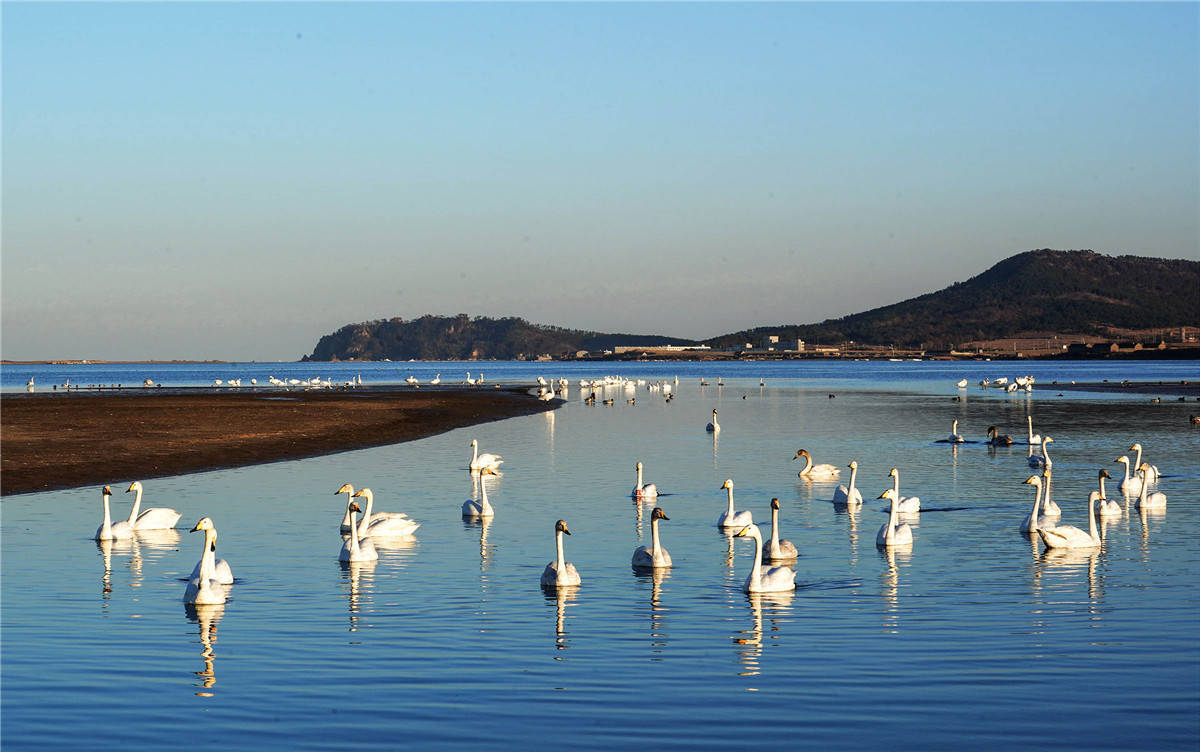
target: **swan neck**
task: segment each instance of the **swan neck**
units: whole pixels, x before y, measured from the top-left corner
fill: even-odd
[[[893,474],[893,491],[895,499],[894,503],[898,503],[900,496],[899,489],[899,485],[898,472]]]
[[[857,472],[857,466],[851,468],[851,474],[849,484],[847,498],[848,496],[848,501],[853,502],[853,497]]]
[[[806,465],[799,473],[803,475],[807,475],[811,469],[813,465],[812,459],[810,455],[804,454]]]
[[[731,525],[735,513],[734,509],[733,488],[730,487],[726,489],[728,498],[727,520]]]
[[[1052,475],[1047,474],[1045,477],[1043,492],[1044,503],[1043,507],[1047,512],[1050,511],[1049,505],[1052,501],[1051,497],[1052,483]]]
[[[643,488],[643,475],[641,466],[639,465],[636,469],[636,490],[641,491]]]
[[[140,484],[135,487],[135,500],[128,521],[132,526],[136,522],[137,516],[140,510],[143,490]]]
[[[778,520],[779,510],[774,508],[773,507],[771,517],[772,525],[771,546],[772,550],[777,549],[779,545]]]
[[[762,540],[761,535],[756,527],[752,527],[749,532],[755,542],[753,558],[753,564],[750,576],[750,582],[757,586],[761,577],[762,559]]]
[[[365,507],[358,525],[356,532],[358,537],[367,537],[369,525],[370,522],[373,504],[373,493],[368,489],[363,494],[366,500]]]
[[[563,532],[560,530],[556,530],[556,564],[558,576],[562,577],[565,572],[565,560],[564,555]]]
[[[102,495],[103,505],[103,516],[101,538],[111,538],[111,523],[109,499],[109,495],[107,494]]]
[[[204,550],[202,555],[199,576],[200,582],[202,586],[210,579],[215,579],[215,555],[214,551],[216,534],[214,530],[210,528],[205,530]]]
[[[1089,534],[1090,538],[1094,541],[1100,541],[1097,533],[1096,524],[1095,507],[1098,499],[1098,495],[1089,495],[1088,506],[1088,512]]]
[[[652,561],[657,561],[660,555],[659,521],[658,517],[654,517],[651,521],[652,545]]]
[[[361,532],[365,527],[363,523],[356,524],[352,522],[348,540],[351,553],[351,560],[357,559],[360,552],[359,539]]]
[[[1135,468],[1140,468],[1142,455],[1142,450],[1139,443],[1137,450],[1135,450],[1137,454],[1133,464]]]
[[[889,540],[894,535],[898,524],[898,513],[897,509],[898,499],[898,493],[893,493],[889,509],[888,536]],[[898,485],[898,477],[896,480]]]
[[[1030,532],[1035,532],[1038,528],[1038,520],[1039,510],[1041,505],[1042,487],[1040,483],[1035,484],[1035,498],[1031,515]]]

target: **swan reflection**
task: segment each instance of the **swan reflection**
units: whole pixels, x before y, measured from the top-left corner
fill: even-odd
[[[634,567],[633,572],[634,577],[640,581],[649,581],[651,585],[650,596],[649,629],[650,643],[654,653],[661,654],[666,645],[667,637],[664,631],[664,621],[668,610],[663,604],[661,599],[663,583],[670,578],[670,570],[666,568],[658,568],[652,569]]]
[[[374,578],[374,571],[378,561],[365,561],[361,562],[341,562],[344,579],[348,580],[349,586],[347,605],[349,620],[349,632],[356,632],[362,626],[371,626],[370,624],[360,625],[361,616],[372,612],[370,596]]]
[[[104,568],[104,572],[102,578],[102,594],[103,600],[107,602],[110,598],[112,590],[111,577],[111,561],[113,546],[113,540],[100,540],[96,542],[102,558]]]
[[[188,619],[199,626],[200,641],[203,647],[201,652],[204,662],[204,669],[193,673],[200,679],[195,686],[210,690],[216,684],[215,671],[215,654],[213,649],[217,639],[217,625],[224,614],[225,604],[185,604],[185,613]],[[205,691],[197,691],[196,696],[212,697],[212,693]]]
[[[888,547],[884,549],[877,549],[879,554],[885,565],[881,578],[882,587],[881,592],[884,602],[884,611],[883,628],[888,632],[894,634],[899,633],[899,620],[900,614],[898,593],[899,589],[899,572],[901,566],[907,566],[911,563],[912,552],[910,547]]]
[[[769,632],[772,636],[780,631],[780,618],[789,614],[794,595],[793,591],[753,593],[744,594],[752,616],[750,629],[741,630],[732,635],[733,644],[737,646],[738,660],[742,665],[739,676],[758,676],[761,672],[761,663],[764,646],[764,608],[770,625]],[[747,690],[754,691],[754,687]]]
[[[544,596],[548,602],[553,601],[556,607],[555,640],[555,649],[561,651],[567,649],[570,645],[566,628],[566,616],[567,608],[576,604],[580,585],[550,588],[552,587],[542,587]],[[564,660],[565,656],[555,654],[554,660]]]

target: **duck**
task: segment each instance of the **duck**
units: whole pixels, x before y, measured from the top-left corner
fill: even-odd
[[[834,493],[833,500],[833,504],[845,504],[848,506],[861,506],[863,500],[861,492],[855,485],[858,466],[857,461],[853,460],[847,465],[851,472],[849,487],[839,485]]]
[[[110,515],[110,506],[111,488],[106,485],[102,490],[103,517],[101,525],[97,529],[94,540],[100,541],[123,540],[134,537],[134,528],[124,519],[113,524]]]
[[[174,509],[162,507],[150,508],[139,513],[143,491],[142,484],[138,481],[133,481],[125,493],[135,492],[135,501],[129,517],[129,523],[134,530],[150,530],[171,529],[175,527],[182,515]]]
[[[1089,496],[1088,503],[1088,515],[1089,531],[1085,532],[1079,528],[1069,525],[1046,528],[1038,527],[1038,533],[1045,545],[1049,548],[1085,548],[1098,547],[1101,541],[1096,528],[1096,518],[1094,512],[1094,506],[1100,498],[1100,492],[1092,491]]]
[[[919,497],[907,497],[900,495],[898,477],[899,473],[898,468],[893,467],[888,474],[893,480],[893,487],[892,491],[895,498],[893,503],[898,513],[912,513],[920,511],[920,501]]]
[[[1135,475],[1130,475],[1130,461],[1127,456],[1123,455],[1114,460],[1115,463],[1120,463],[1124,465],[1124,476],[1119,485],[1119,489],[1125,494],[1131,496],[1139,495],[1142,487],[1144,485],[1142,476],[1137,473],[1137,466],[1134,466]]]
[[[1165,509],[1167,500],[1165,493],[1159,492],[1148,492],[1149,483],[1145,479],[1151,467],[1146,463],[1142,463],[1138,469],[1143,481],[1139,494],[1139,498],[1137,503],[1139,509],[1154,510],[1161,510]]]
[[[814,465],[810,453],[805,449],[799,449],[794,456],[792,460],[802,457],[806,459],[806,466],[796,475],[803,478],[810,478],[833,477],[840,475],[840,469],[835,466],[828,464],[824,464]]]
[[[965,441],[964,437],[957,433],[958,420],[956,418],[952,423],[952,429],[946,440],[951,443],[964,443]]]
[[[563,535],[571,535],[565,520],[560,519],[555,522],[556,550],[556,559],[548,563],[544,569],[540,579],[541,585],[545,587],[569,587],[581,585],[581,578],[575,566],[564,560]]]
[[[635,464],[636,476],[636,484],[632,491],[632,496],[639,499],[648,498],[655,498],[659,495],[655,484],[643,484],[643,464],[639,461]]]
[[[669,520],[661,508],[655,506],[651,515],[651,538],[652,542],[650,547],[640,546],[633,553],[631,564],[634,568],[664,568],[673,566],[670,554],[661,544],[659,530],[659,520]]]
[[[734,537],[751,537],[754,541],[753,566],[743,585],[743,591],[747,593],[776,592],[789,592],[795,589],[795,571],[790,567],[781,565],[763,568],[762,557],[763,543],[761,533],[758,527],[752,523],[739,528]]]
[[[1111,477],[1105,468],[1098,471],[1098,482],[1100,497],[1097,509],[1098,516],[1117,516],[1123,513],[1123,508],[1116,502],[1107,499],[1105,489],[1105,479],[1111,479]]]
[[[720,431],[720,426],[717,420],[717,410],[713,408],[712,415],[712,420],[706,426],[706,432],[717,433]]]
[[[480,501],[470,500],[465,501],[462,506],[462,517],[468,519],[478,519],[494,517],[494,509],[487,498],[486,485],[480,478],[481,497]]]
[[[728,500],[728,505],[727,510],[720,515],[717,522],[717,526],[723,528],[736,527],[740,527],[753,523],[752,514],[749,510],[737,511],[734,510],[733,492],[734,485],[732,479],[727,479],[719,490],[727,490]]]
[[[374,561],[378,560],[378,554],[371,538],[361,536],[359,531],[365,530],[365,526],[360,522],[355,531],[348,535],[343,542],[339,555],[339,562],[363,562]],[[363,511],[356,502],[352,502],[350,506],[352,513],[358,513]]]
[[[407,537],[413,535],[421,525],[404,513],[390,512],[381,512],[372,514],[373,502],[373,493],[370,488],[362,488],[354,493],[352,497],[365,499],[365,508],[358,524],[359,537]]]
[[[201,558],[188,581],[183,598],[184,603],[201,605],[224,604],[227,598],[227,590],[217,578],[215,567],[215,554],[217,531],[210,517],[202,517],[191,530],[191,532],[203,531],[205,535],[204,547]],[[232,575],[228,580],[232,583]]]
[[[500,466],[503,462],[500,455],[488,453],[480,454],[478,451],[478,441],[473,439],[470,445],[472,449],[472,457],[468,468],[473,472],[493,474],[497,474]]]
[[[910,525],[898,522],[898,511],[896,505],[896,496],[892,489],[887,489],[878,498],[882,499],[886,498],[892,501],[889,511],[889,519],[880,529],[877,534],[876,545],[883,547],[891,547],[911,545],[913,541],[912,531]]]
[[[762,547],[762,555],[764,559],[776,561],[794,560],[798,558],[798,549],[789,539],[780,539],[778,521],[780,505],[778,498],[772,498],[770,502],[772,531],[771,537]]]
[[[1041,527],[1051,527],[1055,524],[1053,520],[1040,514],[1042,487],[1042,479],[1036,475],[1032,475],[1023,483],[1035,486],[1035,497],[1032,509],[1029,515],[1024,519],[1019,528],[1021,532],[1034,533]]]
[[[1130,447],[1129,451],[1136,451],[1136,456],[1132,465],[1136,468],[1140,468],[1144,465],[1147,470],[1144,476],[1144,480],[1149,483],[1157,483],[1160,478],[1159,469],[1155,466],[1142,462],[1142,448],[1140,443],[1135,443]]]
[[[1003,446],[1012,445],[1014,441],[1011,435],[1000,435],[996,426],[989,426],[987,430],[988,439],[986,443],[995,446]]]

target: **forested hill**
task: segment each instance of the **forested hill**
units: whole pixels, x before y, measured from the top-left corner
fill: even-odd
[[[1028,332],[1099,333],[1104,326],[1132,329],[1194,325],[1200,321],[1200,262],[1132,256],[1108,256],[1089,251],[1058,251],[1045,249],[1025,252],[1003,260],[981,274],[941,290],[890,305],[817,324],[762,327],[713,338],[705,343],[719,347],[759,341],[765,335],[831,344],[849,341],[866,344],[948,349],[961,342],[1017,336]]]
[[[425,316],[408,322],[398,318],[348,325],[320,339],[311,355],[303,359],[315,361],[344,360],[401,360],[532,359],[545,354],[556,357],[582,350],[604,350],[619,345],[652,346],[694,344],[694,341],[653,335],[608,334],[532,324],[520,318],[499,318],[476,317],[460,314],[454,317]]]

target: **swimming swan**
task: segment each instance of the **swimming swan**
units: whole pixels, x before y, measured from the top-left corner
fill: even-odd
[[[911,545],[913,540],[911,527],[906,523],[899,523],[894,493],[892,489],[886,489],[879,498],[887,498],[892,501],[889,512],[889,520],[878,530],[876,542],[877,546],[889,547]]]
[[[899,473],[897,468],[892,468],[888,475],[893,478],[893,487],[892,491],[894,496],[893,502],[898,513],[912,513],[920,511],[920,501],[919,497],[907,497],[900,495],[898,477]]]
[[[802,457],[807,461],[805,467],[798,473],[798,477],[810,478],[829,477],[839,476],[841,469],[829,464],[824,464],[814,465],[810,453],[805,449],[799,449],[796,453],[792,460]]]
[[[951,443],[964,443],[965,441],[964,437],[957,433],[958,420],[956,418],[952,423],[952,429],[946,440]]]
[[[559,519],[555,524],[556,546],[556,559],[546,565],[540,580],[542,586],[549,587],[569,587],[581,584],[581,579],[574,565],[564,560],[563,539],[562,535],[571,535],[564,520]]]
[[[1149,482],[1146,481],[1146,476],[1149,471],[1150,467],[1147,463],[1142,463],[1138,469],[1143,481],[1139,494],[1138,505],[1138,509],[1157,510],[1161,510],[1165,509],[1167,500],[1165,493],[1157,492],[1148,493]]]
[[[1041,443],[1041,455],[1032,454],[1033,445],[1030,445],[1030,455],[1028,459],[1029,466],[1036,468],[1039,467],[1047,468],[1051,468],[1053,463],[1048,454],[1048,445],[1054,441],[1052,437],[1046,436]]]
[[[183,599],[184,603],[205,605],[226,603],[227,590],[219,580],[215,567],[215,553],[217,534],[214,524],[208,516],[200,519],[190,532],[205,531],[204,549],[193,575],[188,581]],[[228,564],[224,566],[228,571]]]
[[[473,472],[497,474],[499,470],[499,466],[503,461],[500,455],[498,455],[488,453],[478,454],[478,443],[474,438],[471,442],[472,452],[472,458],[469,465],[469,469]]]
[[[1021,532],[1034,533],[1041,527],[1054,527],[1054,521],[1040,514],[1042,487],[1042,479],[1036,475],[1032,475],[1023,483],[1035,486],[1035,497],[1032,509],[1029,515],[1024,519],[1019,528]]]
[[[361,537],[357,532],[353,532],[344,539],[339,555],[339,562],[358,562],[375,561],[379,558],[371,537]],[[351,511],[355,513],[363,511],[357,504],[352,502],[350,506]],[[359,524],[358,530],[362,530],[364,526]]]
[[[338,490],[334,492],[337,495],[343,493],[347,494],[345,514],[339,529],[342,534],[349,534],[353,528],[353,516],[350,508],[353,502],[352,498],[355,492],[354,488],[349,482],[341,486]]]
[[[1143,477],[1139,474],[1131,476],[1130,471],[1130,462],[1128,457],[1124,455],[1113,461],[1124,465],[1124,475],[1123,479],[1119,485],[1119,489],[1125,494],[1130,496],[1139,495],[1143,485]],[[1135,465],[1133,470],[1137,471],[1137,466]]]
[[[733,492],[733,483],[732,479],[727,479],[719,490],[727,490],[728,494],[728,505],[727,510],[720,515],[717,522],[717,526],[722,528],[733,527],[740,527],[753,523],[752,514],[749,510],[737,511],[734,510]]]
[[[1099,491],[1094,491],[1089,495],[1088,506],[1088,513],[1089,531],[1085,532],[1073,526],[1058,526],[1050,528],[1039,528],[1038,532],[1046,546],[1050,548],[1086,548],[1099,546],[1101,542],[1096,529],[1096,518],[1094,512],[1094,505],[1100,498]]]
[[[996,426],[989,426],[987,430],[988,439],[986,443],[995,446],[1005,446],[1014,444],[1012,435],[1000,435]]]
[[[717,420],[717,411],[715,408],[712,412],[712,421],[706,425],[706,431],[709,432],[716,433],[720,431],[720,426]]]
[[[1116,502],[1106,498],[1105,483],[1105,479],[1112,479],[1107,470],[1101,469],[1098,474],[1098,481],[1100,497],[1097,509],[1098,516],[1119,516],[1123,511],[1121,505]]]
[[[763,569],[762,560],[762,553],[763,543],[760,531],[757,526],[751,523],[742,527],[735,533],[735,537],[751,537],[755,543],[753,556],[754,560],[753,566],[743,586],[743,590],[748,593],[765,592],[780,592],[791,591],[795,589],[794,572],[790,566],[774,566]]]
[[[135,501],[129,517],[129,522],[134,530],[147,530],[170,529],[175,527],[182,515],[173,509],[169,508],[151,508],[139,513],[143,490],[142,484],[138,481],[133,481],[125,493],[135,492]]]
[[[655,484],[647,484],[643,485],[643,464],[639,461],[635,465],[636,473],[636,484],[632,491],[633,498],[656,498],[658,494],[657,488]]]
[[[195,581],[199,587],[202,571],[205,565],[205,557],[209,558],[207,564],[209,570],[206,578],[222,585],[233,585],[234,579],[230,566],[226,560],[221,558],[215,558],[217,532],[214,526],[211,531],[211,541],[206,533],[207,544],[204,556],[197,563],[189,576],[189,582]],[[210,526],[212,522],[210,518],[205,518]]]
[[[372,514],[373,500],[373,494],[370,488],[363,488],[354,493],[353,497],[364,497],[366,506],[363,515],[358,524],[359,537],[402,537],[411,536],[421,525],[409,517],[405,513],[383,512]]]
[[[762,557],[768,560],[781,561],[794,560],[798,558],[798,551],[795,545],[788,539],[780,539],[778,520],[780,505],[778,498],[771,498],[771,517],[772,531],[771,538],[762,546]]]
[[[1147,470],[1145,474],[1145,480],[1150,483],[1154,483],[1158,482],[1160,475],[1158,468],[1153,465],[1145,464]],[[1141,468],[1143,464],[1142,461],[1142,448],[1140,443],[1134,443],[1129,450],[1138,452],[1132,465],[1136,468]]]
[[[1031,445],[1042,444],[1042,437],[1033,433],[1032,424],[1032,419],[1031,415],[1027,415],[1027,443]]]
[[[1052,500],[1052,468],[1045,467],[1042,474],[1044,479],[1043,490],[1043,495],[1042,516],[1057,517],[1061,516],[1061,510],[1057,504]]]
[[[659,507],[655,507],[651,515],[651,534],[652,542],[650,547],[640,546],[633,553],[631,565],[636,568],[663,568],[672,566],[672,560],[667,550],[661,545],[659,531],[659,520],[670,520]]]
[[[845,504],[848,506],[861,506],[863,499],[861,492],[855,485],[858,465],[857,462],[852,460],[848,466],[851,472],[849,487],[839,485],[834,493],[833,500],[834,504]]]
[[[111,489],[107,485],[102,488],[103,517],[102,524],[98,527],[94,539],[98,541],[108,541],[120,539],[128,539],[134,537],[134,529],[127,521],[122,520],[112,524],[110,514],[110,503]]]
[[[465,501],[462,506],[462,517],[469,519],[477,519],[494,517],[494,509],[487,498],[486,485],[481,479],[479,484],[481,488],[482,495],[480,501],[470,500]]]

